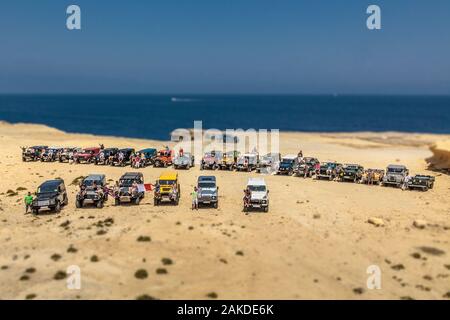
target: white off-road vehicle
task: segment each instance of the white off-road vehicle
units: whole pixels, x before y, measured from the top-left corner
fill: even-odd
[[[262,209],[266,212],[268,212],[269,206],[269,191],[266,184],[265,180],[262,178],[249,178],[246,188],[244,198],[244,211],[246,212],[252,209]]]

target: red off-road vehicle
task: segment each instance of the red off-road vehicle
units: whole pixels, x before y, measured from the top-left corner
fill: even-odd
[[[101,148],[97,147],[91,147],[93,148],[89,148],[83,149],[73,155],[74,162],[77,163],[93,163],[95,158],[99,153]]]
[[[174,152],[173,150],[168,150],[164,149],[159,151],[158,152],[154,161],[154,167],[165,167],[170,166],[173,164]]]

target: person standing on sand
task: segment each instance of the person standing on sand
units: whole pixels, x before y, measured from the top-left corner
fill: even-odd
[[[30,209],[31,212],[31,207],[33,200],[33,195],[32,197],[31,192],[28,192],[24,199],[26,209],[25,214],[27,214],[29,209]]]
[[[192,193],[191,192],[192,200],[192,210],[198,210],[198,191],[197,187],[194,187],[194,189]]]

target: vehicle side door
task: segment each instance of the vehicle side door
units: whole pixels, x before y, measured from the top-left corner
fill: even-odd
[[[64,183],[61,183],[58,187],[58,194],[57,198],[60,203],[63,203],[65,199],[66,195],[66,191]]]

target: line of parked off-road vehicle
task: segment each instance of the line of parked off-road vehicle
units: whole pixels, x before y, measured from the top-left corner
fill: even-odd
[[[130,172],[123,174],[114,186],[108,186],[105,174],[92,174],[82,179],[79,184],[79,190],[76,195],[75,200],[76,209],[88,206],[102,208],[109,197],[113,198],[116,206],[126,203],[138,205],[147,192],[153,191],[154,207],[166,204],[178,205],[181,197],[181,188],[177,172],[163,172],[154,184],[145,184],[143,174],[139,172]],[[60,179],[47,180],[38,187],[31,205],[32,214],[37,214],[44,209],[59,213],[62,207],[68,205],[69,202],[64,180]],[[217,209],[219,205],[219,189],[215,176],[198,176],[197,184],[192,195],[193,204],[192,209],[197,208],[201,205]],[[243,211],[247,212],[253,209],[258,209],[268,212],[269,206],[268,190],[264,178],[250,178],[244,191],[243,204]]]
[[[237,151],[223,152],[219,150],[206,151],[200,161],[200,170],[225,170],[264,173],[269,174],[286,175],[323,180],[345,181],[365,184],[401,187],[405,189],[419,189],[425,191],[433,188],[435,180],[433,176],[419,174],[414,176],[409,176],[409,171],[404,165],[389,165],[385,170],[373,168],[366,169],[358,164],[343,164],[333,161],[320,162],[317,158],[298,155],[286,155],[282,157],[279,153],[271,153],[261,156],[256,152],[242,154]],[[158,151],[154,148],[148,148],[137,151],[133,148],[111,148],[95,147],[82,149],[78,148],[66,148],[42,146],[36,146],[28,148],[22,148],[22,161],[35,161],[50,162],[54,161],[78,163],[92,163],[97,165],[128,166],[135,168],[143,168],[148,166],[161,167],[173,166],[174,169],[189,169],[195,165],[195,159],[191,153],[180,150],[177,154],[167,147]]]
[[[88,148],[64,147],[32,146],[34,147],[22,148],[22,159],[24,162],[29,161],[54,162],[85,163],[89,164],[117,166],[123,167],[128,166],[135,168],[142,168],[150,166],[159,167],[168,167],[173,165],[175,169],[179,169],[183,168],[188,169],[194,166],[194,157],[188,152],[175,155],[174,151],[167,148],[160,150],[153,148],[148,148],[140,150],[136,150],[133,148],[114,148],[92,147]]]

